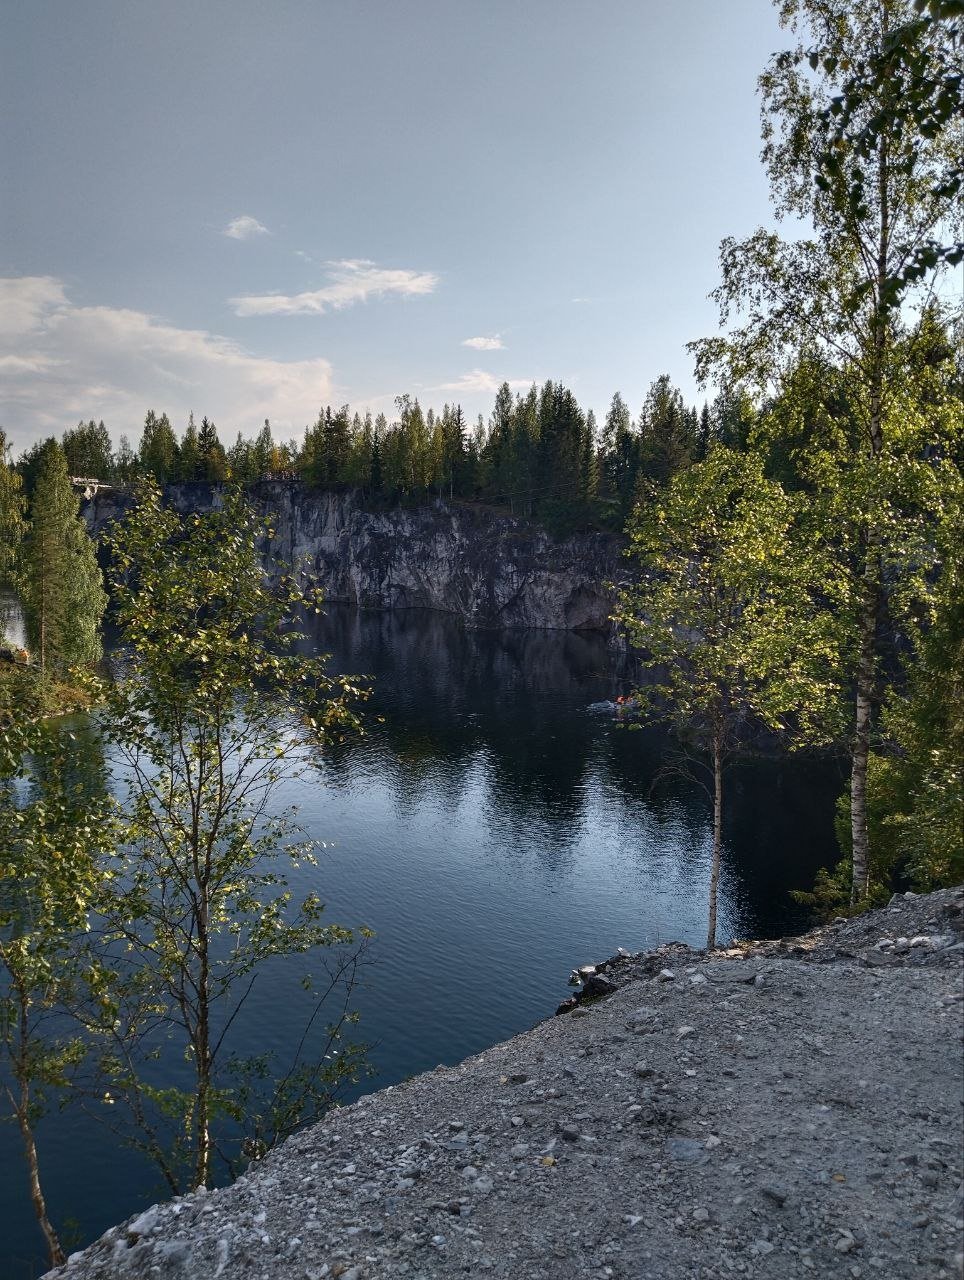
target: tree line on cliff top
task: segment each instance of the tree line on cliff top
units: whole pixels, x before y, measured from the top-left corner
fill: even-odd
[[[498,389],[491,416],[469,425],[459,404],[425,409],[417,398],[398,396],[394,418],[325,405],[299,441],[276,441],[267,421],[253,440],[240,436],[226,449],[213,422],[205,416],[199,429],[191,416],[180,437],[166,414],[148,411],[136,451],[123,435],[116,452],[104,422],[87,421],[65,431],[60,441],[71,475],[127,486],[139,475],[150,475],[158,484],[198,482],[247,484],[276,477],[299,479],[313,487],[353,488],[372,501],[422,502],[434,496],[484,502],[506,508],[507,512],[554,523],[560,530],[598,527],[621,528],[632,505],[648,485],[665,483],[678,469],[704,458],[715,441],[739,446],[745,439],[752,408],[744,396],[724,392],[698,410],[688,405],[666,374],[655,380],[635,416],[617,392],[601,424],[580,406],[570,389],[551,381],[515,395],[507,383]],[[39,443],[21,456],[16,466],[30,492],[42,447]]]
[[[772,58],[760,79],[765,163],[776,213],[807,229],[792,241],[766,230],[721,245],[720,333],[692,345],[699,376],[726,390],[697,414],[665,379],[657,379],[635,421],[618,395],[600,426],[559,383],[517,395],[503,386],[489,421],[467,429],[457,405],[435,413],[402,396],[393,423],[325,409],[298,446],[275,444],[269,428],[225,451],[209,419],[177,438],[167,418],[149,413],[137,454],[123,443],[115,456],[103,425],[90,421],[0,472],[0,574],[16,574],[32,635],[66,671],[76,601],[101,609],[95,572],[70,606],[46,599],[48,551],[77,569],[76,500],[61,499],[67,474],[212,481],[298,474],[311,485],[360,487],[376,501],[444,496],[486,500],[561,529],[626,524],[637,579],[621,593],[616,614],[654,674],[635,707],[675,725],[690,775],[706,784],[714,812],[707,946],[714,946],[727,764],[757,724],[795,745],[830,744],[850,754],[850,787],[841,807],[841,864],[820,876],[810,899],[826,911],[862,907],[902,884],[926,889],[964,874],[964,518],[961,312],[941,301],[941,270],[964,257],[952,227],[962,170],[953,135],[960,95],[960,5],[937,0],[778,0],[795,45]],[[283,821],[260,828],[269,791],[248,793],[253,811],[208,791],[218,743],[240,707],[258,718],[262,687],[288,700],[292,672],[255,620],[278,616],[261,593],[253,517],[235,497],[215,515],[178,522],[148,486],[114,544],[114,590],[134,666],[103,693],[104,728],[141,779],[123,842],[136,859],[105,875],[115,844],[91,861],[110,808],[77,810],[67,749],[41,750],[39,719],[6,709],[4,747],[3,1033],[38,1218],[48,1231],[32,1137],[36,1085],[63,1088],[82,1055],[75,1039],[45,1040],[37,1027],[58,999],[70,1002],[75,982],[87,991],[86,1031],[116,1037],[97,1057],[166,1178],[195,1185],[211,1180],[216,1113],[240,1124],[244,1088],[216,1084],[220,1039],[212,1033],[207,997],[245,979],[272,943],[250,918],[263,909],[285,916],[259,859],[289,837]],[[318,707],[289,704],[262,729],[270,736],[292,715],[302,742],[352,722],[342,696],[319,668],[306,685],[320,696]],[[136,1067],[160,1027],[178,1026],[196,1075],[186,1091],[161,1090]],[[249,956],[220,989],[208,948],[211,904],[196,885],[225,887],[212,912],[221,927],[240,930]],[[73,962],[96,902],[98,918],[114,923],[108,942],[134,955],[116,986],[110,965]],[[187,884],[207,923],[185,935],[157,884]],[[285,935],[295,950],[328,940],[307,901]],[[306,1097],[283,1076],[289,1121],[302,1115]],[[150,1117],[173,1118],[179,1145],[165,1148]],[[222,880],[204,858],[229,853]],[[292,594],[277,607],[311,604],[282,576]],[[194,837],[225,820],[205,849]]]

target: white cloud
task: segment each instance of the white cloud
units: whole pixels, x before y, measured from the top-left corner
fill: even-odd
[[[506,379],[497,377],[485,370],[475,369],[452,381],[436,385],[427,389],[434,391],[450,391],[468,394],[475,393],[495,393],[502,384],[507,381],[510,388],[517,391],[531,386],[531,379]]]
[[[482,336],[468,338],[462,341],[462,346],[482,351],[495,350],[501,350],[505,348],[500,335],[497,334],[490,337]]]
[[[386,295],[417,296],[433,292],[438,282],[437,274],[406,269],[381,268],[369,260],[357,259],[334,261],[326,264],[330,281],[319,289],[292,295],[273,294],[239,296],[230,300],[238,317],[278,315],[305,315],[320,314]]]
[[[51,276],[10,278],[0,278],[0,335],[5,339],[14,339],[38,328],[44,315],[51,309],[63,304],[65,300],[62,282]]]
[[[257,236],[270,234],[268,228],[255,218],[249,215],[242,215],[231,220],[222,233],[227,237],[239,240],[245,240]]]
[[[18,448],[89,417],[103,418],[115,436],[124,431],[136,437],[148,408],[165,411],[182,426],[190,410],[213,417],[226,441],[238,431],[254,431],[268,416],[279,432],[297,432],[316,416],[320,404],[332,397],[332,370],[325,358],[285,361],[256,356],[229,339],[204,330],[178,328],[140,311],[99,306],[79,307],[70,303],[59,280],[44,278],[0,279],[0,313],[8,329],[0,372],[0,419]]]

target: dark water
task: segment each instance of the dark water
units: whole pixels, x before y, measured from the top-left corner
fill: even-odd
[[[333,921],[368,925],[378,933],[359,999],[362,1037],[375,1042],[373,1088],[469,1055],[553,1013],[572,967],[610,955],[618,945],[636,949],[669,939],[703,943],[710,840],[710,806],[701,791],[679,781],[652,789],[667,743],[655,732],[630,732],[585,710],[589,703],[616,695],[628,682],[619,657],[599,638],[557,633],[472,633],[442,615],[420,612],[362,613],[335,606],[319,626],[318,645],[333,653],[335,670],[371,673],[377,693],[366,709],[370,732],[362,742],[319,762],[313,775],[279,797],[279,804],[296,801],[310,834],[330,844],[317,868],[304,868],[291,879],[294,890],[318,890]],[[780,933],[797,924],[786,890],[809,883],[816,867],[833,859],[832,808],[840,780],[828,765],[797,760],[744,765],[730,775],[725,867],[721,884],[720,936]],[[70,1113],[43,1121],[39,1140],[53,1216],[74,1219],[81,1242],[163,1195],[152,1170],[115,1146],[105,1130]],[[40,1254],[12,1128],[0,1129],[0,1276],[36,1275]],[[237,1028],[239,1052],[254,1052],[293,1036],[303,1014],[282,964],[264,976]]]

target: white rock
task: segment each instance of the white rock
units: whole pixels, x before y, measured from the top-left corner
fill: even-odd
[[[142,1236],[148,1235],[157,1225],[160,1215],[159,1205],[154,1205],[142,1213],[130,1223],[126,1229],[128,1234]]]

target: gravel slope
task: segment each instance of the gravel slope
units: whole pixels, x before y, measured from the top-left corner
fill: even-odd
[[[598,999],[577,998],[564,1014],[459,1065],[371,1095],[293,1139],[228,1189],[153,1208],[110,1232],[51,1276],[72,1280],[168,1277],[183,1280],[375,1280],[382,1277],[486,1276],[554,1280],[615,1277],[637,1280],[732,1277],[961,1277],[964,1273],[962,990],[964,890],[895,898],[889,908],[797,939],[742,946],[711,958],[676,944],[646,956],[617,956],[583,977]]]

